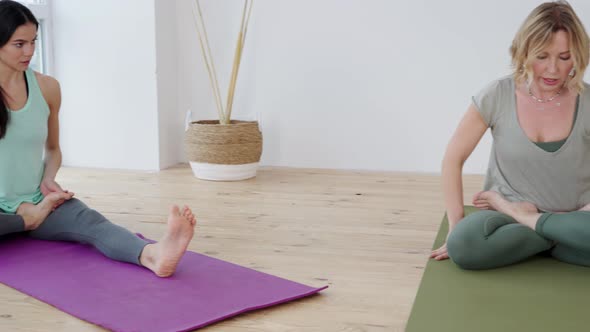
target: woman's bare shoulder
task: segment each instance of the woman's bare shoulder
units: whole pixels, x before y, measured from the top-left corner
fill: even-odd
[[[59,106],[61,98],[60,86],[57,80],[51,76],[40,73],[35,71],[34,73],[42,93],[49,106]]]

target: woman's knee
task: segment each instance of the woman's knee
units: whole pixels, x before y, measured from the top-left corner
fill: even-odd
[[[98,225],[107,222],[106,218],[96,210],[86,207],[86,208],[80,211],[77,216],[80,222],[89,225]]]
[[[490,211],[486,210],[473,213],[467,216],[457,224],[447,239],[447,251],[450,258],[461,268],[470,270],[486,268],[486,257],[484,257],[490,250],[487,238],[501,226],[513,222],[510,218],[501,214],[496,211]]]
[[[77,199],[73,198],[65,203],[55,211],[61,215],[61,219],[71,219],[75,220],[76,224],[96,225],[103,223],[107,221],[105,217],[97,211],[89,207],[84,203]]]
[[[449,235],[447,242],[447,252],[450,258],[455,264],[464,269],[475,269],[479,260],[476,256],[478,251],[477,248],[477,239],[472,238],[472,234],[467,233],[457,229],[454,229]]]
[[[77,233],[82,234],[90,231],[90,232],[98,226],[106,222],[106,219],[98,212],[90,208],[80,200],[74,198],[65,202],[54,211],[47,218],[38,229],[30,234],[34,236],[38,235],[44,237],[53,236],[60,233]]]

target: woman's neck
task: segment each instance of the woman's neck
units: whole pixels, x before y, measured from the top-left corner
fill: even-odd
[[[537,90],[533,88],[531,91],[535,97],[545,100],[549,99],[553,97],[553,100],[570,98],[573,97],[577,97],[577,92],[576,94],[574,90],[570,90],[566,85],[560,91],[559,95],[557,95],[557,92],[549,92],[538,94]],[[527,82],[519,83],[516,87],[516,89],[522,96],[532,100],[529,94],[529,86]]]
[[[23,72],[15,70],[0,63],[0,86],[4,87],[8,87],[17,84],[23,80]]]
[[[567,89],[566,87],[562,85],[556,90],[548,91],[544,91],[538,88],[537,84],[526,85],[527,93],[531,94],[535,97],[542,100],[547,100],[552,98],[556,98],[559,95],[563,96],[563,95],[567,93]]]

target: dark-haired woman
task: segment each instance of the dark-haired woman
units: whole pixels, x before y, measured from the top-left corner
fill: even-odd
[[[55,180],[62,159],[59,141],[59,120],[58,116],[61,100],[60,88],[56,79],[31,70],[29,65],[34,53],[39,23],[27,7],[15,1],[1,0],[0,5],[0,236],[12,233],[25,232],[31,237],[45,240],[78,242],[92,245],[109,258],[142,266],[152,270],[157,276],[166,277],[172,275],[193,236],[195,220],[191,210],[186,206],[181,209],[175,205],[171,207],[167,223],[167,231],[160,242],[151,244],[123,228],[112,223],[99,213],[75,198],[73,193],[63,189]]]

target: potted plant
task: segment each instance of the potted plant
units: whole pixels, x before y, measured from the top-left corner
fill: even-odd
[[[193,4],[193,15],[195,19],[203,59],[207,69],[219,118],[215,120],[209,120],[191,121],[192,116],[190,112],[187,116],[187,130],[185,134],[185,147],[190,164],[195,176],[200,179],[220,181],[234,181],[255,177],[262,151],[262,136],[257,121],[243,121],[231,119],[236,84],[250,16],[254,0],[245,0],[235,51],[231,76],[225,105],[223,104],[209,45],[201,8],[199,0],[195,0]]]

